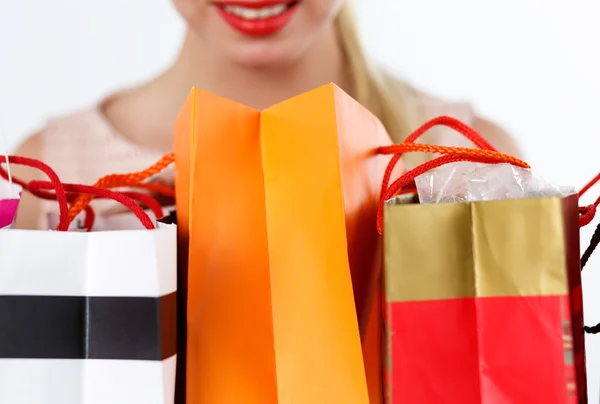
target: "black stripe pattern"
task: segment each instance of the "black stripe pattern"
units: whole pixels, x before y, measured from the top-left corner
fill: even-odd
[[[0,358],[45,359],[96,359],[161,361],[174,355],[177,350],[177,296],[175,292],[158,298],[148,297],[91,297],[69,296],[0,296]]]
[[[187,342],[187,320],[178,322],[178,354],[176,368],[175,404],[186,404],[186,387],[187,381],[186,370],[187,364],[186,360]],[[178,310],[177,314],[179,319],[187,319],[187,296],[188,267],[187,263],[189,246],[188,243],[181,243],[178,247],[178,274],[177,278],[178,298]],[[166,216],[158,221],[162,224],[177,224],[177,214],[175,209]]]

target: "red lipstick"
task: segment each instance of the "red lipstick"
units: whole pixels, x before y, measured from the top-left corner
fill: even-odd
[[[297,8],[298,1],[280,0],[244,1],[224,1],[212,2],[216,7],[219,14],[227,24],[242,34],[255,37],[261,37],[273,35],[282,30],[289,22]]]

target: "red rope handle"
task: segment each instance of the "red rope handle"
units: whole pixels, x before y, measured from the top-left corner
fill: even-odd
[[[54,189],[55,193],[55,197],[59,205],[59,224],[56,230],[63,231],[68,231],[69,225],[68,213],[69,209],[67,196],[63,185],[55,171],[50,168],[49,166],[38,160],[20,156],[8,156],[8,163],[5,156],[0,156],[0,165],[4,163],[15,164],[26,166],[37,169],[45,173],[50,180],[48,189]],[[13,182],[23,187],[24,190],[29,190],[28,184],[13,178]],[[1,168],[1,169],[4,174],[4,168]]]
[[[600,182],[600,173],[595,177],[580,190],[578,194],[580,198],[581,197],[595,185],[599,182]],[[595,203],[596,205],[600,204],[600,197]]]
[[[126,196],[137,202],[146,206],[150,208],[153,212],[157,218],[164,216],[162,208],[160,204],[153,198],[149,194],[130,192],[121,192]],[[95,220],[95,215],[94,211],[91,206],[92,205],[88,205],[84,208],[85,216],[83,225],[84,229],[88,232],[92,231]],[[79,194],[71,194],[73,201]]]
[[[163,210],[161,205],[153,198],[149,195],[144,193],[130,192],[121,192],[126,196],[150,208],[156,216],[157,218],[163,216]],[[32,181],[32,183],[27,183],[17,178],[13,177],[13,182],[23,187],[24,190],[41,199],[48,200],[56,200],[56,194],[39,188],[37,181]],[[95,220],[95,213],[90,205],[86,205],[84,209],[85,215],[83,226],[88,232],[91,231]],[[76,200],[79,195],[78,193],[67,192],[67,199],[69,203],[71,203]],[[0,168],[0,174],[3,178],[8,179],[8,175],[4,169]],[[45,188],[48,185],[44,184]]]
[[[596,214],[597,210],[597,204],[593,204],[588,206],[582,207],[579,208],[580,218],[580,227],[584,227],[590,224],[593,220]]]
[[[153,213],[157,219],[163,218],[164,214],[162,207],[158,201],[150,195],[146,193],[126,191],[123,191],[122,194],[143,205],[150,209]]]
[[[498,151],[494,146],[485,139],[475,130],[457,119],[447,116],[440,116],[430,120],[424,124],[405,139],[404,143],[413,143],[425,133],[429,130],[436,126],[442,126],[450,128],[454,130],[472,142],[476,146],[481,149],[494,151]]]
[[[34,189],[30,188],[28,183],[25,182],[13,176],[11,178],[12,182],[20,186],[25,190],[35,196],[41,199],[48,200],[56,200],[56,194],[51,192]],[[90,231],[93,225],[95,218],[95,214],[92,208],[88,205],[85,209],[85,215],[84,228]],[[8,181],[9,177],[7,172],[4,168],[0,167],[0,176]],[[66,194],[68,203],[74,201],[77,196],[76,194]]]
[[[91,232],[92,230],[93,224],[95,220],[95,213],[91,206],[89,204],[85,209],[85,217],[83,225],[87,232]]]
[[[454,162],[473,162],[489,164],[495,164],[506,163],[509,161],[505,161],[500,158],[491,158],[479,156],[473,156],[471,157],[459,155],[447,154],[423,164],[407,172],[391,184],[389,188],[384,189],[380,199],[377,215],[377,229],[380,235],[383,231],[383,211],[386,201],[401,193],[404,187],[414,182],[415,178],[435,168]],[[503,156],[499,152],[498,156]],[[416,190],[411,188],[413,192]]]
[[[497,151],[496,148],[474,130],[457,119],[447,116],[442,116],[429,120],[406,138],[402,144],[414,143],[429,130],[437,126],[442,126],[452,129],[470,141],[480,149],[492,151]],[[394,169],[402,157],[409,150],[398,150],[394,153],[393,147],[399,145],[392,145],[394,146],[382,147],[378,150],[380,154],[394,154],[388,165],[384,174],[381,191],[382,196],[388,186]]]
[[[144,211],[134,200],[123,193],[117,192],[107,189],[92,186],[77,184],[63,184],[64,188],[66,192],[80,194],[91,195],[114,200],[129,208],[145,227],[145,228],[150,230],[155,229],[154,223]],[[52,184],[46,181],[33,181],[28,184],[31,189],[39,190],[50,189],[52,188]],[[86,227],[90,228],[91,223],[86,219]]]
[[[580,226],[582,227],[586,226],[591,223],[594,218],[598,208],[600,204],[600,197],[598,197],[595,202],[590,205],[580,208]],[[595,177],[580,190],[578,194],[580,198],[587,192],[595,185],[600,181],[600,173]]]
[[[485,163],[489,164],[508,163],[520,167],[529,168],[528,164],[523,161],[499,152],[473,129],[452,117],[442,116],[427,122],[409,136],[403,143],[378,148],[378,154],[393,155],[385,171],[382,183],[377,218],[377,231],[382,234],[383,222],[383,210],[386,201],[394,196],[409,184],[413,183],[416,177],[436,167],[454,162],[465,161]],[[436,126],[444,126],[453,129],[475,144],[479,149],[421,144],[413,143],[427,131]],[[390,185],[389,184],[393,171],[403,155],[411,152],[422,152],[442,155],[442,156],[418,166],[404,174]]]
[[[60,220],[59,229],[67,231],[70,223],[78,213],[85,209],[85,215],[84,227],[90,232],[95,218],[93,210],[88,204],[94,197],[116,200],[132,210],[132,205],[121,198],[115,199],[115,195],[120,194],[112,191],[107,193],[95,190],[91,192],[81,192],[83,188],[90,190],[93,188],[104,189],[99,186],[91,187],[75,184],[61,184],[61,188],[66,200],[66,215],[64,205],[60,209]],[[144,189],[161,195],[174,196],[174,190],[164,184],[148,184],[135,182],[141,181],[159,172],[170,164],[174,159],[173,154],[168,154],[151,167],[138,173],[105,176],[96,183],[108,187],[125,186],[129,185],[134,188]],[[49,200],[59,200],[61,192],[49,192],[48,189],[52,189],[45,181],[33,181],[29,183],[13,177],[13,182],[19,185],[26,191],[42,199]],[[159,218],[163,216],[163,211],[160,205],[151,195],[138,192],[125,191],[120,193],[122,196],[147,206]],[[39,161],[15,156],[11,156],[8,161],[18,164],[19,159],[25,159],[27,165],[38,168],[42,170],[46,169],[52,171],[49,167]],[[135,213],[147,229],[151,221],[144,212],[144,220],[139,216],[139,212]],[[8,180],[8,174],[0,164],[0,176]],[[49,175],[52,183],[59,181],[55,173],[54,176]],[[68,203],[73,203],[73,207],[69,210]],[[64,185],[68,185],[67,190]]]

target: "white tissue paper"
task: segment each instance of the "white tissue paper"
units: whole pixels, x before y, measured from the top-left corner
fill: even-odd
[[[416,178],[416,182],[420,203],[472,202],[505,199],[516,199],[536,197],[565,196],[575,193],[575,188],[554,185],[532,174],[531,170],[507,164],[485,164],[466,162],[459,162],[446,165],[426,173]]]

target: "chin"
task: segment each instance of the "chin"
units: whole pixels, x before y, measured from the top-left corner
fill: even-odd
[[[284,67],[294,62],[299,56],[299,52],[295,52],[290,49],[287,49],[270,44],[267,46],[262,46],[259,44],[247,44],[234,50],[227,55],[232,62],[242,67],[250,69],[273,69]]]

